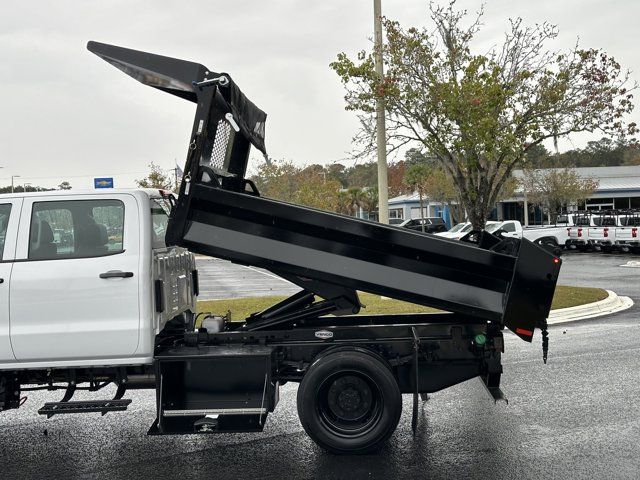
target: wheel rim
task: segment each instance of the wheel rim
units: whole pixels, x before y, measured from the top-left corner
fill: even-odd
[[[355,437],[365,434],[375,427],[382,415],[383,398],[381,390],[372,379],[360,372],[350,371],[343,371],[330,376],[324,380],[319,389],[317,406],[319,417],[324,426],[335,434],[344,437]]]

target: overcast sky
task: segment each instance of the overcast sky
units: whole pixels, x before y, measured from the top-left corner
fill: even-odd
[[[269,155],[302,164],[331,162],[346,158],[357,124],[353,113],[344,111],[343,87],[328,65],[341,50],[352,54],[369,46],[373,28],[372,0],[252,0],[207,0],[180,2],[162,0],[37,1],[3,2],[0,17],[0,185],[10,184],[10,175],[21,175],[15,182],[54,186],[66,179],[76,188],[91,188],[93,176],[113,176],[118,187],[133,186],[133,179],[143,177],[151,160],[168,169],[174,166],[174,157],[182,167],[194,112],[194,104],[141,85],[86,50],[86,41],[95,40],[199,62],[216,71],[228,71],[248,97],[268,113],[266,139]],[[640,2],[632,0],[603,1],[587,0],[487,0],[483,31],[478,39],[482,48],[500,42],[509,17],[521,16],[530,24],[546,20],[559,25],[561,34],[554,47],[568,49],[579,35],[582,46],[603,48],[633,72],[640,72],[640,27]],[[428,21],[426,0],[382,0],[383,13],[408,25],[424,25]],[[481,2],[462,0],[458,4],[474,12]],[[573,145],[583,146],[585,138],[575,139]]]

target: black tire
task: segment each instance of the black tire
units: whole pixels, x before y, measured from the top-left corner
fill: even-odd
[[[303,378],[298,390],[297,405],[300,421],[306,432],[320,447],[337,454],[363,454],[379,450],[396,429],[402,410],[402,397],[397,383],[388,365],[373,353],[354,349],[348,349],[329,353],[314,362]]]

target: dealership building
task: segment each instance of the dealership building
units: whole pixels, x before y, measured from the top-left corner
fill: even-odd
[[[585,208],[589,210],[624,209],[640,209],[640,166],[619,166],[615,167],[601,167],[577,168],[571,169],[584,178],[592,178],[598,182],[598,186],[594,192],[586,201],[585,205],[577,205],[569,206],[570,210]],[[522,191],[517,191],[513,197],[498,203],[491,215],[492,219],[505,220],[518,220],[524,223],[525,199]],[[397,196],[389,200],[389,218],[420,218],[420,205],[418,193]],[[431,202],[425,197],[423,204],[425,217],[443,217],[450,227],[451,221],[448,206],[435,202]],[[529,209],[529,224],[542,223],[542,214],[539,208]],[[523,174],[522,170],[516,170],[513,175],[517,178],[522,178]]]

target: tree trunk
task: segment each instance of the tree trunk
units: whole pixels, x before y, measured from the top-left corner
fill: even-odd
[[[479,202],[472,204],[467,204],[466,207],[467,213],[474,230],[483,230],[485,227],[487,219],[489,215],[490,211],[489,207],[483,202]]]

